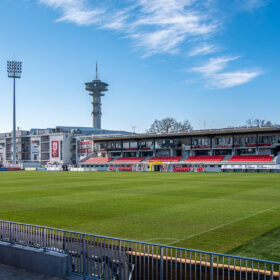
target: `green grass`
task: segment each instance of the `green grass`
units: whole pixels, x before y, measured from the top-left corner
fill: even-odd
[[[229,253],[232,254],[237,255],[235,254],[251,257],[255,257],[257,251],[258,258],[259,257],[260,257],[264,259],[271,259],[277,261],[279,261],[280,243],[280,227],[277,228],[272,230],[256,238],[251,240],[240,246],[230,251]]]
[[[80,172],[0,172],[0,219],[36,224],[84,232],[151,242],[204,250],[270,259],[280,261],[280,174],[250,173],[204,173],[200,174],[164,173]]]

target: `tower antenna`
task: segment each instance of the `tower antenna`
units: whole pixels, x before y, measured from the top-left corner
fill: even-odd
[[[98,80],[98,64],[96,60],[96,80]]]

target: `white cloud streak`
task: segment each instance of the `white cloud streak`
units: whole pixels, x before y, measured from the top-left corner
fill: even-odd
[[[86,4],[84,0],[40,0],[40,2],[49,6],[56,9],[60,9],[61,10],[63,15],[56,21],[65,21],[74,23],[78,25],[87,25],[98,24],[100,17],[105,13],[100,9],[93,9],[91,10],[86,8]]]
[[[232,72],[220,73],[217,75],[213,81],[213,85],[217,87],[218,88],[227,88],[240,85],[251,81],[253,79],[260,75],[262,73],[259,71],[235,71],[237,72]]]
[[[209,54],[214,53],[220,50],[219,48],[211,44],[204,43],[201,45],[199,45],[192,49],[188,54],[190,56],[206,55]]]
[[[121,32],[127,37],[131,38],[135,42],[135,46],[144,50],[145,56],[161,53],[174,53],[178,52],[180,44],[188,39],[213,35],[217,30],[218,22],[205,13],[202,13],[199,9],[195,9],[195,5],[198,5],[199,0],[135,0],[127,1],[125,6],[121,10],[117,10],[112,6],[93,8],[89,8],[89,1],[85,0],[40,0],[40,2],[54,8],[62,10],[62,15],[57,21],[66,21],[74,23],[78,25],[94,25],[99,28],[107,29]]]
[[[237,86],[248,82],[260,75],[262,71],[256,70],[246,70],[230,71],[228,72],[224,71],[228,66],[228,62],[235,61],[241,57],[219,57],[217,58],[212,58],[205,64],[201,66],[192,68],[191,71],[201,74],[210,85],[211,86],[217,88],[227,88]]]
[[[248,11],[253,11],[260,8],[264,6],[268,3],[268,0],[245,0],[247,1],[241,0],[237,0],[237,4],[241,7],[239,8]]]

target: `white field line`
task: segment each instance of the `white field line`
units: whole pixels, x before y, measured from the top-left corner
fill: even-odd
[[[280,206],[276,206],[256,212],[255,213],[242,218],[237,219],[230,222],[226,223],[220,225],[198,233],[190,235],[185,238],[176,240],[176,241],[171,242],[167,245],[170,245],[181,242],[194,237],[210,232],[221,228],[225,226],[233,224],[240,221],[245,220],[250,218],[268,211],[273,210],[280,207]]]
[[[153,238],[143,241],[145,242],[149,242],[147,243],[157,240],[173,240],[177,242],[179,240],[175,238],[167,238],[161,237],[163,238]]]

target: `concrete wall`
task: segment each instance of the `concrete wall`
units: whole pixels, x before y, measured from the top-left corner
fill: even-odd
[[[20,245],[13,245],[9,243],[0,241],[0,263],[21,268],[26,269],[30,271],[61,278],[65,278],[68,274],[68,258],[67,254],[64,254],[50,251],[44,252],[43,249],[38,249]]]

